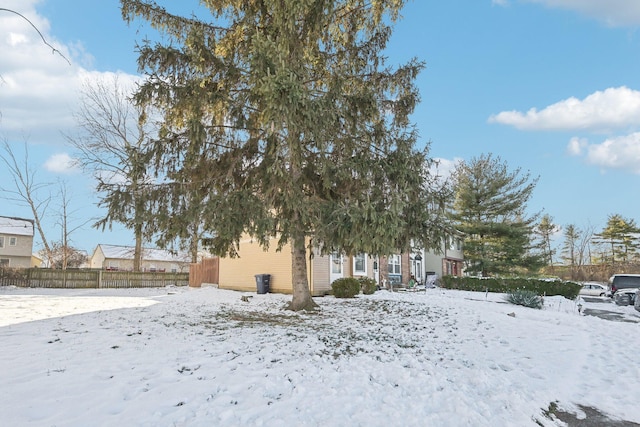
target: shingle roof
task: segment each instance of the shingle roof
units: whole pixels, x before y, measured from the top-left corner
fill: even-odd
[[[190,258],[187,254],[183,253],[172,254],[170,251],[152,248],[143,248],[142,259],[146,261],[185,262],[190,262]],[[131,246],[110,245],[104,244],[100,244],[99,247],[101,248],[105,258],[114,259],[122,259],[131,260],[134,256],[135,248]]]
[[[10,235],[14,235],[33,236],[34,230],[33,221],[25,219],[19,218],[8,217],[0,216],[0,234]]]

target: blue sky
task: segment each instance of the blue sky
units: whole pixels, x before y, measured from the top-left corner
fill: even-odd
[[[558,225],[594,226],[599,231],[612,213],[640,222],[640,198],[635,197],[640,163],[640,0],[459,0],[437,1],[408,1],[386,52],[390,64],[403,63],[414,57],[426,62],[426,68],[418,78],[422,100],[413,117],[421,136],[420,144],[431,143],[431,156],[441,159],[443,170],[456,162],[489,153],[502,158],[512,170],[518,168],[540,178],[528,210],[550,214]],[[129,232],[116,225],[113,231],[105,233],[80,224],[100,215],[91,179],[68,165],[73,153],[62,135],[74,132],[73,112],[78,108],[80,82],[115,74],[126,80],[134,80],[137,74],[135,43],[153,32],[137,25],[129,27],[122,21],[118,0],[0,0],[0,6],[22,12],[40,29],[47,40],[71,60],[71,65],[47,48],[29,25],[12,14],[0,11],[0,135],[20,156],[26,141],[31,163],[39,182],[66,182],[72,197],[72,222],[81,228],[70,237],[76,246],[91,252],[98,243],[131,244],[133,240]],[[59,240],[60,233],[55,184],[51,189],[53,199],[45,222],[50,240]],[[0,215],[32,217],[26,208],[0,198]],[[184,12],[198,11],[196,2],[157,2],[179,4]],[[0,168],[0,187],[10,186],[10,176],[4,167]]]

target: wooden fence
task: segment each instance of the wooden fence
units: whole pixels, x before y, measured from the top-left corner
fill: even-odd
[[[79,270],[56,270],[33,268],[17,270],[0,270],[0,286],[12,286],[38,288],[135,288],[177,286],[187,286],[189,282],[189,273],[172,273],[113,271],[83,269]]]
[[[199,263],[190,264],[189,279],[189,286],[194,287],[201,287],[202,283],[218,284],[219,276],[219,260],[218,256],[213,258],[205,258]]]

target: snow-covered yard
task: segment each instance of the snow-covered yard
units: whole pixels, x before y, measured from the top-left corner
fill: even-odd
[[[241,293],[210,288],[195,289],[181,288],[110,290],[55,290],[0,288],[0,416],[5,426],[425,426],[562,426],[542,414],[552,401],[567,410],[580,413],[577,404],[594,407],[612,416],[640,423],[640,365],[636,362],[640,349],[638,314],[632,307],[614,307],[632,322],[615,322],[578,314],[577,302],[557,297],[546,299],[544,311],[504,303],[501,295],[430,289],[425,293],[391,293],[384,291],[354,299],[317,298],[322,310],[309,315],[282,310],[290,296],[274,294],[254,295],[248,303],[240,300]]]

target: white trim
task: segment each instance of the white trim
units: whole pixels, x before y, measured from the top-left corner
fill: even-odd
[[[9,239],[9,246],[17,246],[17,237],[15,236],[10,236]]]
[[[387,260],[387,270],[389,275],[400,275],[402,274],[402,270],[401,266],[402,262],[401,257],[400,255],[390,255]],[[396,273],[395,269],[396,265],[398,270]],[[388,268],[393,265],[393,268]],[[397,259],[397,263],[395,262]]]
[[[367,254],[365,253],[359,253],[353,256],[353,275],[356,276],[367,276]],[[356,263],[359,257],[361,257],[364,269],[358,270],[356,267]]]

